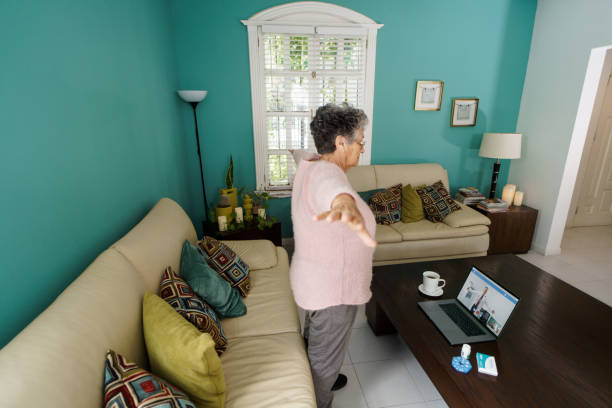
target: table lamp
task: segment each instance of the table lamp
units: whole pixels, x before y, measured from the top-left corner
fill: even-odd
[[[513,159],[520,158],[521,154],[521,142],[522,134],[516,133],[484,133],[481,144],[479,154],[480,157],[493,158],[497,159],[494,164],[489,198],[493,199],[495,196],[497,181],[501,166],[500,159]]]
[[[195,132],[197,144],[197,151],[199,158],[201,178],[203,198],[204,204],[204,214],[205,222],[208,221],[208,205],[205,191],[205,187],[203,174],[202,157],[200,149],[200,145],[196,109],[197,105],[205,98],[207,94],[207,90],[180,90],[176,91],[183,101],[188,103],[192,106],[195,124]]]

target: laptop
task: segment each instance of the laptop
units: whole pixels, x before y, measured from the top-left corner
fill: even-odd
[[[442,333],[451,345],[492,341],[498,339],[520,299],[475,267],[472,267],[459,293],[455,299],[417,302],[419,306]]]

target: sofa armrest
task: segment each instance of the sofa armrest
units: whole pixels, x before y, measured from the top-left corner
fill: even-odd
[[[479,212],[461,203],[455,201],[461,208],[461,210],[453,212],[446,217],[443,222],[448,225],[455,228],[460,227],[470,226],[477,225],[490,225],[491,223],[490,219]]]
[[[221,241],[232,249],[249,267],[251,270],[266,269],[276,266],[278,262],[276,246],[269,240],[237,240],[233,241]]]

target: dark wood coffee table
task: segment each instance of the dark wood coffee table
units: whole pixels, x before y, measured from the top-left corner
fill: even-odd
[[[373,297],[366,307],[368,322],[377,335],[392,333],[397,330],[450,407],[612,407],[612,308],[514,255],[510,254],[471,258],[374,267],[372,288]],[[447,281],[442,298],[454,298],[459,291],[472,265],[482,270],[520,298],[520,302],[497,341],[473,344],[471,360],[474,369],[468,374],[457,373],[450,365],[452,357],[459,355],[461,346],[451,346],[417,305],[418,301],[428,300],[416,288],[422,281],[422,271],[435,270]],[[495,356],[499,373],[498,378],[478,373],[475,361],[476,351]]]

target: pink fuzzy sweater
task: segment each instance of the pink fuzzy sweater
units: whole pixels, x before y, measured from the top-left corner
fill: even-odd
[[[349,227],[340,222],[314,221],[313,216],[329,210],[332,202],[337,195],[344,193],[350,194],[354,199],[364,219],[367,231],[374,237],[375,231],[375,219],[369,207],[351,186],[346,175],[341,168],[336,165],[323,160],[301,160],[297,156],[298,167],[294,182],[291,204],[291,209],[295,243],[295,250],[290,267],[291,285],[296,302],[302,308],[308,310],[317,310],[341,304],[354,305],[366,303],[371,297],[372,260],[373,248],[367,247]]]

